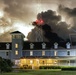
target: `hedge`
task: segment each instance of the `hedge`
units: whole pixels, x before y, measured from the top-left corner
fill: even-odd
[[[68,66],[67,67],[61,66],[40,66],[39,69],[61,69],[63,71],[76,71],[76,67],[72,67]]]

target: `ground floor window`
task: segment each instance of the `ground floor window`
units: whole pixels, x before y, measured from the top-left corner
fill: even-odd
[[[21,60],[15,60],[15,65],[19,65],[20,61]]]

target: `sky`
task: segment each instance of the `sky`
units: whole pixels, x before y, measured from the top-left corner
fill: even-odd
[[[76,32],[75,29],[76,31],[76,20],[75,22],[76,18],[76,0],[0,0],[0,42],[6,42],[11,41],[10,31],[11,32],[15,31],[17,30],[21,32],[25,35],[25,39],[27,39],[31,40],[36,41],[34,40],[33,40],[34,38],[35,37],[31,34],[33,33],[33,35],[35,30],[36,31],[35,25],[34,27],[32,24],[32,22],[36,20],[37,19],[38,19],[42,18],[46,24],[50,25],[52,27],[53,31],[54,32],[58,34],[58,36],[62,37],[63,39],[67,39],[69,35],[69,33]],[[32,39],[30,39],[29,37],[32,37]],[[30,32],[30,35],[27,34]],[[27,37],[28,35],[28,38]]]

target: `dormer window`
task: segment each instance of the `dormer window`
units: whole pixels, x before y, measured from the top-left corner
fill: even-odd
[[[71,45],[69,41],[67,44],[66,42],[66,48],[69,49],[70,49],[70,45]]]
[[[42,43],[42,49],[45,49],[46,48],[46,44],[44,43]]]
[[[30,49],[33,49],[34,48],[34,44],[32,43],[30,43]]]
[[[8,42],[6,45],[6,49],[10,49],[10,44]]]
[[[56,41],[54,44],[54,49],[58,49],[58,43]]]

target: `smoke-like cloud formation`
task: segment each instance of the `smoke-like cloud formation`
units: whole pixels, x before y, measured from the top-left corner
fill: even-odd
[[[58,7],[57,12],[52,10],[47,10],[49,11],[42,12],[37,15],[37,19],[41,19],[39,18],[43,19],[45,24],[47,24],[52,28],[53,32],[57,33],[58,36],[62,38],[66,41],[69,39],[69,34],[74,33],[76,32],[76,8],[72,8],[71,6],[71,8],[67,6],[67,7],[63,5],[60,4]],[[48,32],[46,36],[48,36],[49,33]],[[66,0],[66,1],[67,1],[68,0]],[[58,16],[58,14],[59,14],[59,15]]]
[[[25,24],[26,25],[22,24],[21,24],[23,28],[25,28],[23,27],[28,26],[28,23],[30,23],[36,19],[36,15],[38,19],[43,16],[43,19],[46,24],[50,25],[53,30],[54,33],[55,31],[58,35],[58,36],[62,37],[64,36],[63,34],[66,33],[68,33],[66,34],[65,34],[65,38],[66,40],[68,36],[67,34],[71,33],[69,32],[72,31],[74,32],[76,30],[73,30],[75,27],[75,23],[76,25],[75,21],[76,17],[75,18],[75,13],[74,13],[76,9],[75,10],[76,4],[76,0],[68,0],[70,1],[66,0],[30,0],[32,1],[28,0],[0,0],[0,37],[3,37],[1,36],[5,34],[5,33],[13,31],[18,29],[19,31],[21,27],[20,25],[17,25],[17,22],[15,25],[16,20],[18,23],[18,21],[26,23]],[[62,17],[66,20],[63,22],[61,22]],[[66,28],[70,29],[73,28],[72,30],[66,30],[68,29]],[[5,38],[5,40],[9,40],[7,39]],[[59,8],[60,3],[61,5]],[[31,27],[31,25],[29,25],[29,26]],[[18,27],[17,29],[15,28]],[[63,5],[65,6],[62,6]],[[34,36],[34,33],[33,34]]]

